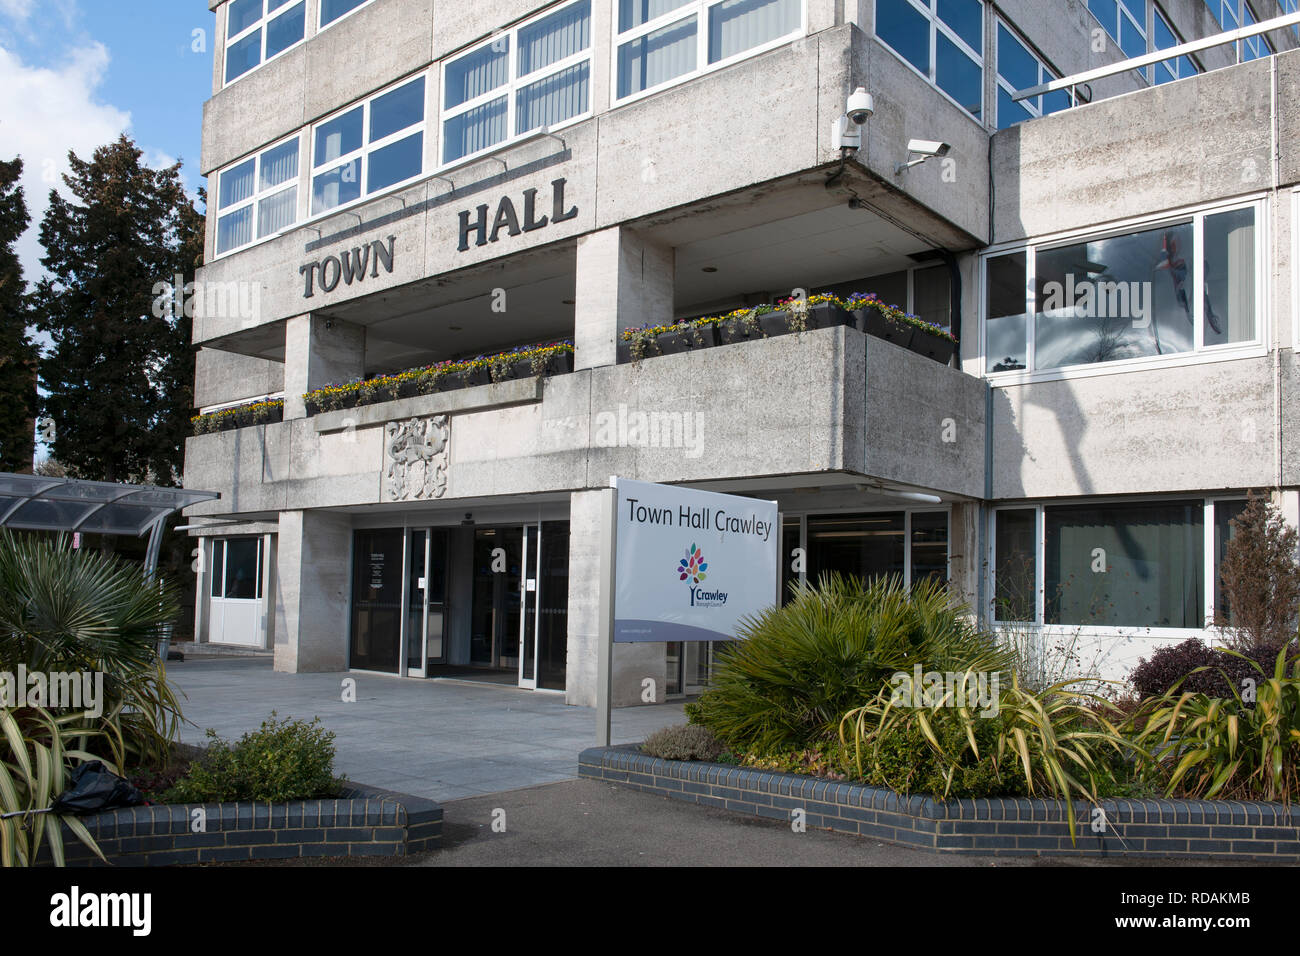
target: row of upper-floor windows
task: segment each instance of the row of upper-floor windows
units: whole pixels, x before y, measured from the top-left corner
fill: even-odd
[[[436,169],[460,163],[544,128],[554,129],[592,115],[592,0],[577,0],[551,9],[442,62],[440,103],[427,103],[428,76],[424,72],[326,118],[275,145],[218,172],[216,250],[219,256],[272,236],[307,217],[318,216],[419,178],[430,164],[425,161],[426,117],[436,115],[441,139]],[[614,102],[628,101],[788,41],[805,33],[805,0],[615,0]]]
[[[227,10],[224,52],[224,83],[229,84],[304,41],[307,35],[306,0],[231,0]],[[320,0],[317,31],[324,29],[358,8],[374,0]]]

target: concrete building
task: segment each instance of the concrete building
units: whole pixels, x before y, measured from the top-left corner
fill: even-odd
[[[1227,525],[1250,489],[1268,489],[1296,522],[1300,467],[1296,397],[1296,219],[1300,212],[1300,54],[1293,24],[1153,62],[1127,60],[1295,12],[1296,0],[752,0],[210,0],[217,27],[213,97],[205,104],[202,167],[210,179],[206,261],[195,292],[196,402],[203,413],[282,398],[282,419],[201,434],[187,442],[185,485],[223,493],[189,512],[201,545],[199,639],[272,648],[280,671],[373,670],[419,677],[474,674],[595,701],[599,492],[611,475],[773,498],[781,503],[787,578],[827,572],[945,576],[985,620],[1010,622],[1115,674],[1159,644],[1206,633]],[[772,302],[798,291],[872,292],[959,338],[948,364],[845,325],[631,360],[619,349],[623,331]],[[557,339],[574,343],[573,370],[322,410],[303,396],[328,386]],[[690,693],[709,666],[706,645],[617,646],[615,702],[636,703],[647,675],[668,695]],[[839,146],[848,97],[862,87],[875,101],[856,150]],[[944,143],[927,162],[910,141]],[[1072,85],[1014,98],[1060,77]]]

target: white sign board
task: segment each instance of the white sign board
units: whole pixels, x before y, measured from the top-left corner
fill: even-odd
[[[775,605],[779,590],[778,558],[780,527],[776,502],[615,478],[616,491],[614,641],[619,643],[734,640],[739,620]]]

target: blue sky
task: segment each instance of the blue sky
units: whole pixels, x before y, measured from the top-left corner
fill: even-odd
[[[211,96],[214,17],[205,0],[0,0],[0,158],[24,157],[24,187],[33,225],[19,246],[28,282],[41,274],[36,230],[51,188],[60,184],[69,148],[87,159],[95,148],[126,132],[145,152],[146,162],[159,167],[183,159],[182,175],[191,194],[204,182],[198,167],[203,102]]]

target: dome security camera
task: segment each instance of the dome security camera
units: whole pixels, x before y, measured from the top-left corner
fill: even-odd
[[[846,115],[854,124],[859,126],[864,125],[874,112],[874,102],[872,97],[863,87],[859,87],[849,96],[846,107]]]

